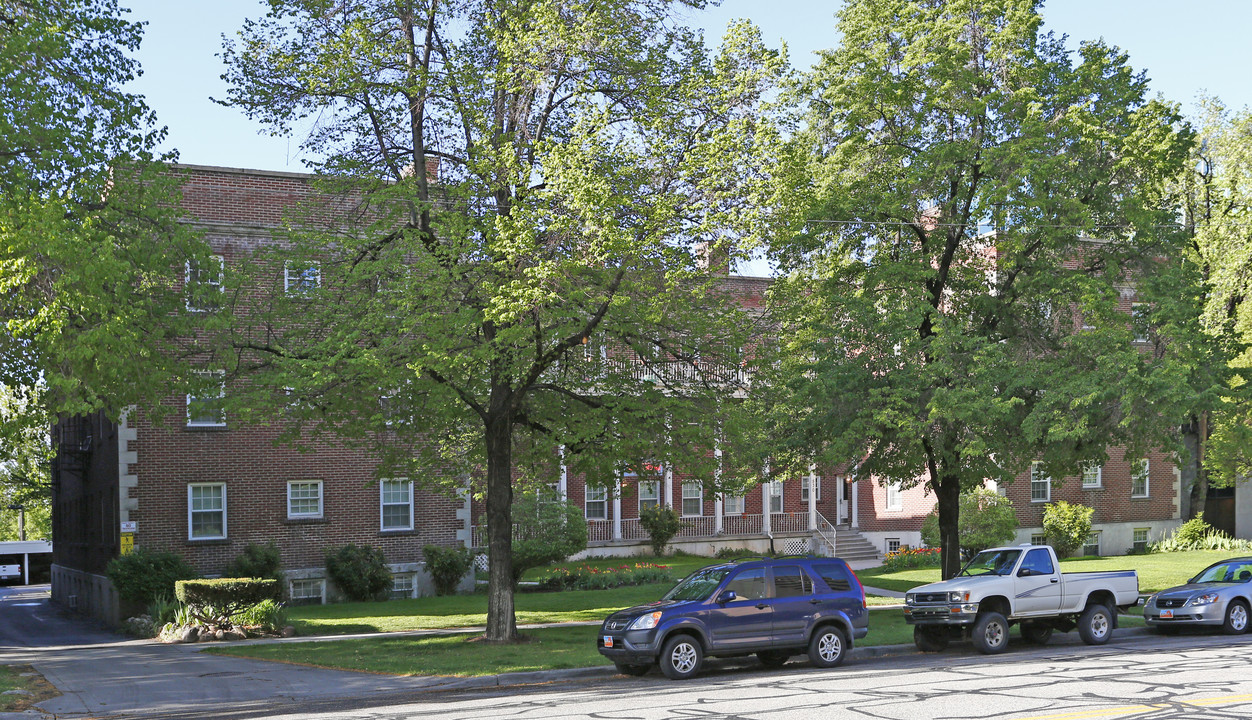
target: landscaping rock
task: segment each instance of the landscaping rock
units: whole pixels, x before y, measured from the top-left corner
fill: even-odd
[[[285,638],[294,637],[296,633],[294,626],[286,626],[281,629],[280,635]]]
[[[176,636],[179,643],[193,643],[200,639],[200,635],[199,628],[193,625],[189,625],[182,628],[180,632]]]
[[[226,630],[221,632],[221,639],[229,641],[232,640],[241,640],[246,639],[247,635],[245,633],[235,630]]]

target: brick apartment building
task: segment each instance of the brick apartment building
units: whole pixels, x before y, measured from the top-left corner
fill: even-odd
[[[55,554],[52,575],[54,600],[114,622],[121,610],[103,570],[125,543],[179,553],[202,573],[216,575],[250,543],[275,543],[280,550],[291,599],[318,602],[335,594],[324,576],[325,549],[353,542],[382,548],[394,577],[393,596],[419,595],[429,590],[420,549],[426,544],[484,546],[483,507],[467,498],[436,494],[406,480],[376,481],[377,460],[356,449],[321,440],[307,453],[277,443],[280,425],[242,425],[190,396],[170,396],[165,402],[173,412],[161,422],[135,411],[117,425],[100,416],[70,419],[56,427],[57,455],[53,464]],[[706,555],[725,545],[791,552],[815,550],[852,558],[872,558],[903,545],[919,546],[921,521],[935,504],[921,486],[902,490],[836,470],[816,470],[751,489],[741,497],[712,496],[683,475],[681,467],[657,467],[647,480],[625,475],[606,487],[561,469],[553,484],[586,513],[590,542],[587,555],[625,555],[640,552],[647,539],[638,522],[640,508],[659,503],[679,509],[686,523],[673,545]],[[1030,541],[1039,531],[1041,507],[1051,498],[1095,506],[1094,551],[1116,555],[1176,525],[1181,514],[1179,479],[1168,457],[1152,454],[1144,476],[1116,454],[1090,477],[1067,478],[1056,487],[1027,472],[1003,489],[1018,509],[1021,542]],[[272,238],[285,213],[313,194],[306,174],[184,165],[183,205],[227,272]],[[759,305],[770,280],[728,276],[726,287],[746,305]]]

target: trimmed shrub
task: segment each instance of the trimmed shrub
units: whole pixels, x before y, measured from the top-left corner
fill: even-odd
[[[462,579],[468,574],[473,563],[473,555],[469,549],[464,547],[446,547],[426,544],[423,549],[427,569],[431,576],[435,585],[437,595],[449,595],[455,592]]]
[[[585,548],[587,543],[587,526],[581,506],[566,501],[541,499],[534,492],[519,495],[513,506],[514,536],[512,546],[512,566],[515,584],[519,581],[523,573],[527,570],[563,560]]]
[[[960,494],[958,528],[962,556],[967,558],[986,548],[1007,544],[1015,538],[1018,525],[1016,513],[1010,500],[994,491],[980,487]],[[922,542],[933,549],[941,546],[937,508],[925,517],[921,530]]]
[[[281,571],[281,558],[279,549],[275,544],[271,543],[263,545],[255,543],[249,543],[244,549],[224,570],[224,576],[234,578],[269,578],[277,581],[280,587],[283,585],[284,577]]]
[[[149,550],[141,547],[135,549],[132,553],[114,558],[106,567],[106,574],[123,601],[146,607],[162,596],[169,597],[174,595],[176,581],[198,578],[200,574],[180,556],[170,552]]]
[[[279,586],[276,580],[263,578],[220,578],[178,581],[175,587],[176,598],[184,604],[196,606],[211,606],[229,608],[235,611],[245,606],[253,605],[267,599],[272,600],[278,598]]]
[[[626,586],[659,583],[670,583],[674,581],[670,567],[663,565],[641,562],[633,565],[624,565],[608,568],[598,568],[586,565],[572,568],[557,568],[538,582],[542,590],[559,590],[572,589],[583,590],[606,589]]]
[[[356,601],[385,600],[392,582],[391,574],[386,566],[385,557],[381,550],[374,547],[350,544],[326,551],[326,567],[329,577],[348,599]]]
[[[666,548],[670,541],[685,525],[677,511],[671,507],[658,505],[644,508],[640,511],[640,525],[648,533],[653,554],[657,556],[663,556]]]
[[[1071,504],[1065,501],[1057,501],[1044,507],[1042,524],[1045,541],[1053,547],[1058,557],[1068,557],[1084,545],[1091,532],[1093,508],[1079,504]]]
[[[941,553],[940,548],[905,548],[889,553],[884,558],[883,567],[890,571],[927,567],[939,567],[941,563]]]

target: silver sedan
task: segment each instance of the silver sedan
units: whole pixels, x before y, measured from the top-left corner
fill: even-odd
[[[1225,634],[1241,634],[1248,629],[1250,608],[1252,608],[1252,558],[1235,558],[1213,564],[1183,585],[1169,588],[1150,596],[1144,608],[1143,615],[1148,627],[1167,633],[1184,625],[1199,625],[1220,626]]]

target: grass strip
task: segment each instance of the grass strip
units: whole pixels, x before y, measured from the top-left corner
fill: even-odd
[[[60,692],[30,665],[0,665],[0,712],[22,712],[36,703],[58,696]]]

